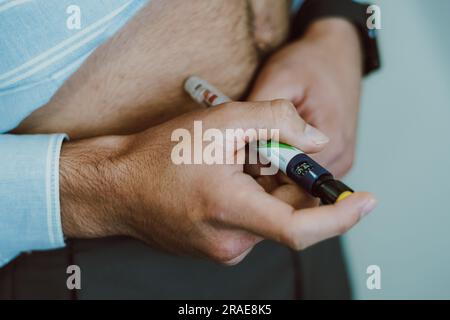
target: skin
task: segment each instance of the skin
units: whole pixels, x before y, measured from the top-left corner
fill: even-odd
[[[214,128],[270,128],[281,129],[282,140],[309,152],[317,152],[322,162],[332,164],[335,153],[350,154],[334,144],[336,137],[348,135],[352,146],[358,102],[346,96],[358,96],[361,76],[358,62],[360,52],[353,28],[347,22],[324,20],[313,25],[303,39],[277,51],[284,42],[287,34],[288,6],[281,2],[231,0],[227,1],[179,0],[154,0],[115,36],[97,50],[63,86],[47,105],[30,115],[14,132],[18,134],[68,132],[72,140],[63,144],[60,165],[60,192],[63,229],[66,237],[93,238],[115,235],[126,235],[141,239],[155,247],[175,253],[207,257],[226,264],[239,263],[261,239],[272,239],[295,249],[302,249],[319,241],[345,232],[376,205],[373,196],[365,193],[356,194],[337,205],[315,208],[318,204],[282,174],[273,177],[259,176],[258,166],[176,166],[170,161],[171,133],[176,128],[192,128],[193,120],[201,120]],[[251,86],[252,79],[257,78],[249,99],[262,100],[277,98],[266,92],[278,92],[295,103],[296,110],[290,102],[237,103],[215,110],[199,111],[182,89],[182,82],[192,73],[204,77],[235,99],[242,98]],[[311,144],[311,131],[323,137],[300,117],[299,113],[330,136],[333,143],[328,146]],[[329,119],[338,119],[343,112],[348,113],[335,128]],[[272,55],[258,75],[262,57]],[[280,84],[282,79],[288,76],[290,80]],[[217,64],[228,67],[217,69]],[[292,67],[297,72],[287,72]]]
[[[183,90],[183,80],[192,75],[201,76],[218,87],[235,100],[242,99],[249,87],[263,56],[271,52],[284,42],[287,32],[261,37],[267,31],[259,31],[261,22],[253,12],[250,2],[239,0],[213,1],[196,0],[152,0],[137,16],[109,41],[95,51],[76,73],[63,85],[48,104],[37,110],[21,123],[14,133],[67,132],[72,139],[87,138],[100,135],[133,133],[141,131],[185,113],[199,108]],[[288,14],[287,5],[281,6],[285,1],[271,1],[276,4],[270,6],[269,15],[278,29],[287,29]],[[263,11],[259,5],[258,12]]]
[[[217,108],[191,113],[134,135],[102,137],[64,144],[61,159],[61,206],[65,236],[91,238],[115,235],[125,235],[140,239],[155,247],[174,253],[205,257],[229,265],[239,263],[261,239],[271,239],[298,251],[325,239],[344,233],[375,207],[375,199],[368,193],[356,193],[338,204],[299,210],[276,196],[276,192],[269,194],[250,176],[244,173],[244,165],[174,165],[170,157],[174,143],[169,140],[174,129],[185,128],[192,131],[193,120],[202,121],[204,128],[215,128],[224,131],[231,128],[249,129],[253,128],[280,129],[280,139],[307,152],[313,153],[322,150],[325,144],[324,135],[304,122],[291,102],[284,100],[276,100],[272,102],[246,103],[230,103]],[[226,156],[235,157],[242,150],[233,150]]]
[[[331,142],[327,148],[314,157],[338,177],[345,175],[352,167],[355,149],[357,122],[361,87],[362,67],[362,61],[360,43],[356,29],[349,23],[340,19],[325,19],[312,25],[304,38],[287,46],[273,55],[266,64],[259,75],[249,97],[250,101],[261,101],[281,98],[293,101],[300,115],[309,123],[321,130],[331,138]]]

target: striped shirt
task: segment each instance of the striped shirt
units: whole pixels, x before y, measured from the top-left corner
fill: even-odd
[[[35,110],[46,104],[66,80],[75,72],[94,50],[114,34],[146,4],[148,0],[0,0],[0,267],[8,262],[23,251],[52,249],[64,246],[64,242],[61,224],[59,197],[59,155],[62,142],[66,136],[62,134],[42,135],[12,135],[6,133],[15,127]]]

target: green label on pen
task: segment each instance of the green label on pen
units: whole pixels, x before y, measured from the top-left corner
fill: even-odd
[[[282,172],[286,173],[288,163],[297,155],[303,153],[303,152],[294,147],[287,144],[282,143],[275,141],[261,142],[260,140],[258,150],[259,154],[269,162],[273,164],[279,168]]]
[[[259,148],[277,148],[284,149],[295,150],[295,148],[291,146],[280,142],[273,141],[269,141],[265,143],[260,143]]]

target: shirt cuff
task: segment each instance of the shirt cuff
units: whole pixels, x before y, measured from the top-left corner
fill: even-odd
[[[17,135],[1,134],[0,140],[0,266],[5,264],[24,251],[53,249],[65,246],[61,223],[59,191],[59,159],[62,142],[68,137],[64,134],[40,135]]]

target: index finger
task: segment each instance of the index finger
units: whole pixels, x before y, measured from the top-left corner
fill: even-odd
[[[267,139],[271,139],[273,130],[278,130],[279,134],[279,140],[309,153],[314,153],[322,150],[329,141],[328,137],[317,129],[305,122],[298,113],[295,107],[290,101],[284,100],[273,100],[275,101],[257,102],[233,102],[217,107],[216,112],[221,112],[220,118],[223,126],[229,129],[259,130],[262,129],[269,131]],[[252,142],[259,137],[251,136],[247,142]]]

